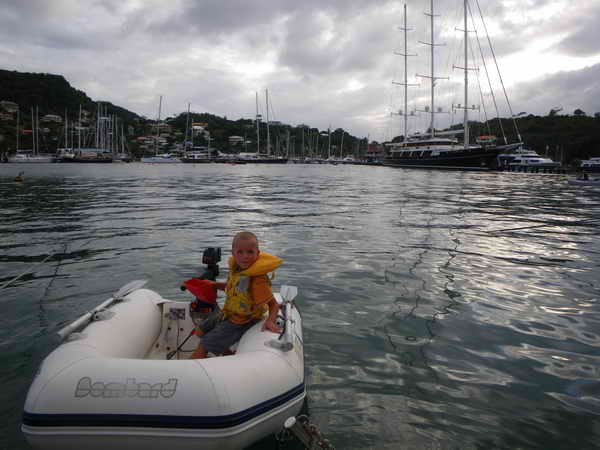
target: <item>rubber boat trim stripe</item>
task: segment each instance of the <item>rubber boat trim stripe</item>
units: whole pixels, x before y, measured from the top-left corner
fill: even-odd
[[[249,421],[275,408],[302,396],[305,392],[305,382],[278,396],[237,413],[223,416],[182,416],[160,415],[126,414],[37,414],[24,411],[22,421],[24,425],[32,427],[135,427],[158,428],[205,429],[222,429],[237,426]]]

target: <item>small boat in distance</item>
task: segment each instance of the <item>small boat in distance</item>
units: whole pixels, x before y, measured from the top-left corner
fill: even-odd
[[[113,163],[113,156],[111,152],[101,148],[79,148],[71,151],[62,149],[63,151],[57,153],[58,162],[63,163]]]
[[[235,160],[245,163],[258,164],[286,164],[288,161],[288,159],[283,157],[278,157],[266,154],[262,154],[251,152],[240,152]]]
[[[586,172],[591,173],[599,173],[600,171],[600,157],[593,157],[589,159],[581,161],[579,169]]]
[[[160,138],[160,132],[162,124],[161,120],[162,94],[159,100],[158,116],[155,124],[156,130],[156,134],[154,137],[154,155],[142,157],[140,160],[143,163],[162,164],[177,163],[181,163],[181,160],[170,153],[158,153],[158,150]]]
[[[143,163],[161,164],[176,163],[180,163],[183,161],[170,153],[164,153],[162,154],[156,154],[155,156],[143,157],[139,160]]]
[[[212,162],[212,158],[211,158],[209,150],[206,148],[192,148],[191,151],[186,152],[185,156],[180,159],[184,163],[193,163],[195,164],[200,163],[208,163]]]
[[[518,170],[519,169],[557,169],[562,165],[558,162],[556,162],[549,158],[540,156],[537,152],[519,146],[518,148],[507,151],[504,151],[498,155],[498,163],[500,169]]]
[[[19,150],[16,154],[8,157],[8,163],[51,163],[55,161],[54,155],[48,154],[37,154],[30,150]]]

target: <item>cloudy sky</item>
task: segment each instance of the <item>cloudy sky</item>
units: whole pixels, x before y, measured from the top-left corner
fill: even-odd
[[[89,0],[1,0],[0,5],[0,69],[61,74],[76,88],[85,91],[93,100],[106,100],[153,119],[158,115],[159,96],[163,96],[162,117],[185,111],[189,102],[193,111],[207,112],[233,119],[253,117],[256,109],[255,96],[259,94],[261,114],[266,115],[265,89],[269,89],[270,118],[294,125],[304,123],[324,129],[341,127],[353,135],[381,141],[401,133],[403,126],[398,111],[403,109],[404,88],[391,82],[404,82],[404,58],[394,53],[404,51],[403,4],[407,4],[408,52],[417,56],[408,57],[408,83],[420,85],[408,88],[408,111],[416,111],[409,121],[410,129],[426,128],[429,118],[423,111],[429,103],[429,79],[418,75],[430,75],[430,47],[417,42],[431,42],[428,0]],[[469,27],[477,26],[478,34],[470,33],[469,67],[479,67],[479,71],[470,71],[469,105],[479,106],[474,118],[495,117],[490,91],[495,93],[500,116],[510,114],[499,83],[504,82],[513,113],[547,114],[551,108],[560,107],[570,115],[577,107],[591,115],[600,109],[600,0],[472,0]],[[436,110],[452,111],[451,104],[462,103],[462,72],[452,69],[453,65],[465,67],[458,20],[462,20],[462,0],[435,0],[435,44],[436,75]],[[479,10],[483,16],[498,63],[501,81],[491,57]],[[436,115],[437,126],[459,119],[451,112]],[[479,45],[486,57],[479,56]]]

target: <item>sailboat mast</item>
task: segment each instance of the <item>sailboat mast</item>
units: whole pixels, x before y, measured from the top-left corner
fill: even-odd
[[[404,131],[403,133],[405,143],[408,135],[408,86],[418,86],[415,84],[408,84],[408,56],[416,56],[416,54],[409,54],[408,52],[407,31],[412,30],[407,27],[407,7],[404,3],[404,11],[403,26],[401,29],[404,35],[404,53],[395,53],[404,57],[404,82],[399,84],[401,84],[404,86],[404,108],[403,112],[404,126]]]
[[[407,115],[408,101],[407,96],[408,96],[407,73],[407,30],[407,7],[404,3],[404,25],[403,29],[404,33],[404,111],[404,139],[406,142],[407,136]]]
[[[417,76],[430,79],[431,92],[430,93],[430,106],[423,111],[430,114],[430,134],[432,139],[435,135],[435,125],[434,118],[436,113],[435,108],[435,88],[436,80],[443,78],[439,77],[436,77],[434,72],[435,66],[435,54],[434,50],[436,45],[441,45],[434,42],[434,19],[433,0],[430,3],[431,12],[425,12],[425,15],[430,17],[430,34],[431,42],[426,42],[418,41],[422,44],[429,45],[431,49],[430,51],[431,69],[430,75],[417,75]]]
[[[186,151],[187,153],[188,148],[189,132],[190,124],[189,126],[190,114],[190,109],[191,103],[188,103],[188,106],[186,120],[186,126],[184,142],[184,151]]]
[[[17,117],[16,136],[16,149],[17,153],[19,150],[19,146],[20,130],[19,131],[20,123],[20,111],[21,110],[17,109]]]
[[[82,106],[80,103],[79,110],[78,131],[78,148],[81,149],[81,124],[82,110]]]
[[[31,110],[31,114],[32,132],[32,154],[35,154],[35,124],[34,113],[34,109],[32,106]]]
[[[431,137],[433,138],[435,133],[434,124],[435,111],[434,108],[435,87],[434,68],[435,67],[434,62],[435,55],[434,48],[434,17],[433,0],[431,0],[430,3],[431,7],[430,22],[431,44],[431,97],[430,110],[431,116],[430,121]]]
[[[463,122],[464,136],[464,148],[467,149],[469,144],[468,109],[468,29],[467,16],[468,0],[464,0],[464,56],[465,60],[464,79],[464,118]]]
[[[257,141],[257,156],[260,152],[260,117],[258,103],[258,92],[256,92],[256,121]]]
[[[404,126],[403,130],[404,142],[406,142],[408,133],[408,86],[417,86],[417,84],[408,84],[408,56],[416,56],[416,54],[408,54],[407,31],[412,30],[407,27],[407,7],[404,3],[404,12],[403,27],[400,27],[404,34],[404,52],[395,52],[393,53],[404,57],[404,81],[400,83],[392,81],[393,84],[404,86],[404,109],[397,114],[403,116]]]
[[[158,117],[156,127],[157,125],[157,129],[155,141],[155,155],[159,154],[158,153],[158,141],[160,134],[160,121],[161,117],[162,99],[162,94],[159,98],[159,102]]]
[[[65,109],[65,149],[68,149],[68,122],[67,109]]]
[[[35,152],[36,156],[39,152],[39,142],[38,138],[39,130],[39,106],[36,105],[35,116]]]
[[[268,93],[268,89],[266,89],[266,113],[267,133],[267,155],[270,155],[270,143],[269,124],[269,106]]]

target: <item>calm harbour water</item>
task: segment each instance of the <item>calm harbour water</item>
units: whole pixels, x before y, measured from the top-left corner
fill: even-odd
[[[337,449],[600,449],[600,189],[566,185],[566,176],[428,171],[361,166],[257,165],[0,165],[0,287],[21,273],[27,274],[0,291],[1,406],[0,445],[1,450],[28,449],[19,428],[24,398],[39,363],[56,345],[51,336],[63,325],[108,298],[117,289],[133,279],[149,279],[148,287],[173,300],[189,300],[189,294],[179,291],[180,281],[200,273],[203,248],[222,246],[225,266],[232,235],[243,228],[257,233],[264,249],[286,260],[273,283],[299,286],[298,304],[303,314],[310,416]],[[13,182],[19,170],[25,170],[25,183]]]

